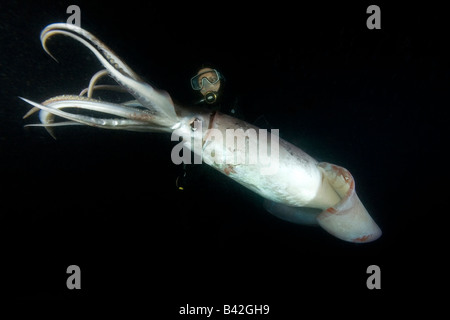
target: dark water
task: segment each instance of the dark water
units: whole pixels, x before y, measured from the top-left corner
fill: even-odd
[[[301,316],[301,307],[316,309],[328,303],[336,307],[351,302],[380,313],[401,294],[407,295],[406,302],[423,295],[440,278],[443,237],[439,229],[440,207],[447,199],[441,192],[446,170],[448,88],[450,84],[449,54],[445,29],[438,8],[382,5],[382,30],[366,29],[366,4],[315,7],[274,4],[245,8],[228,4],[213,7],[202,4],[180,6],[154,3],[91,4],[80,2],[82,27],[98,36],[150,83],[167,90],[175,100],[188,103],[195,98],[188,81],[202,63],[214,63],[227,77],[228,94],[237,96],[246,121],[253,122],[262,114],[271,127],[280,129],[281,136],[316,158],[348,168],[356,179],[358,195],[384,232],[378,242],[362,245],[345,243],[316,228],[293,225],[271,216],[263,210],[261,198],[206,166],[189,170],[190,183],[182,193],[174,186],[179,170],[170,160],[172,144],[168,135],[132,133],[78,127],[56,128],[57,141],[52,139],[42,128],[23,128],[24,124],[38,121],[21,119],[30,107],[16,97],[22,96],[38,102],[60,94],[77,94],[101,67],[92,54],[70,39],[55,37],[50,44],[59,64],[46,55],[39,43],[39,32],[49,23],[66,21],[68,3],[61,1],[51,5],[35,2],[25,5],[3,2],[0,11],[0,162],[2,192],[0,222],[6,294],[23,303],[57,302],[67,306],[100,305],[108,310],[128,306],[128,300],[137,300],[138,310],[175,317],[181,305],[218,306],[225,304],[270,304],[272,319],[286,319],[290,315]],[[82,290],[72,292],[66,288],[66,268],[75,263],[82,271]],[[373,263],[381,267],[382,290],[371,291],[366,288],[366,268]]]

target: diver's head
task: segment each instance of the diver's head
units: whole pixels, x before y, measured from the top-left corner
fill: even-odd
[[[191,78],[191,85],[193,89],[199,91],[202,95],[205,102],[209,104],[213,104],[217,101],[219,92],[221,85],[221,80],[223,80],[223,76],[215,69],[209,68],[201,68],[193,78]]]

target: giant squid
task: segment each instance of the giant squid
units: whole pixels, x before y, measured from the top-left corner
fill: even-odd
[[[185,106],[173,102],[169,94],[148,84],[108,47],[88,31],[71,24],[57,23],[46,26],[41,33],[40,38],[43,49],[54,59],[47,46],[48,39],[56,35],[63,35],[72,38],[90,50],[105,69],[93,75],[88,87],[78,95],[66,95],[56,96],[39,103],[19,97],[34,107],[24,117],[39,111],[40,124],[31,124],[27,126],[43,126],[53,135],[53,126],[84,125],[108,129],[171,133],[171,140],[180,142],[178,151],[191,152],[204,163],[213,167],[235,181],[258,194],[265,199],[264,206],[271,213],[280,218],[294,223],[320,226],[330,234],[345,241],[357,243],[366,243],[378,239],[382,232],[370,215],[358,197],[355,188],[355,180],[347,169],[334,164],[319,162],[296,146],[280,138],[275,129],[269,133],[247,122],[219,112],[201,108]],[[92,98],[94,90],[113,90],[127,92],[135,98],[125,103],[113,103]],[[262,161],[262,157],[252,157],[258,161],[248,162],[249,158],[263,147],[270,151],[272,161]],[[233,138],[242,142],[230,146],[217,136],[226,136],[229,132],[233,132]],[[98,85],[98,80],[107,75],[116,81],[118,85]],[[72,112],[77,108],[81,112]]]

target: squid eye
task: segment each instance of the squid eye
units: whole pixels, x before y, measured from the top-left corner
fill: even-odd
[[[192,131],[196,131],[200,126],[201,124],[201,120],[199,118],[195,118],[190,124],[191,129]]]

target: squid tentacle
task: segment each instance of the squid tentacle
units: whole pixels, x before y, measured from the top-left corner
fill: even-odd
[[[81,97],[87,93],[87,98],[92,98],[92,95],[95,90],[108,90],[127,93],[129,92],[126,89],[120,86],[116,85],[96,85],[99,79],[109,74],[105,68],[95,74],[91,79],[88,87],[82,90],[79,95]],[[54,116],[53,114],[38,107],[32,107],[23,117],[24,119],[30,116],[36,112],[40,111],[39,117],[42,123],[43,124],[31,124],[26,126],[45,126],[43,127],[51,126],[56,126],[71,125],[75,124],[71,122],[57,123],[59,124],[53,123]],[[42,103],[45,105],[50,99]],[[48,132],[55,138],[52,132]],[[139,105],[141,108],[142,106],[140,103]],[[126,106],[128,104],[122,104]]]
[[[88,98],[92,98],[93,92],[96,90],[107,90],[119,92],[128,93],[127,89],[118,85],[96,85],[96,84],[101,78],[106,76],[110,74],[109,73],[106,69],[103,69],[93,75],[89,83],[88,87],[84,89],[80,92],[79,96],[84,96],[86,93]]]
[[[111,129],[119,129],[133,131],[156,132],[154,131],[163,132],[171,130],[164,126],[158,126],[153,123],[154,116],[140,109],[133,107],[120,105],[77,96],[59,96],[48,100],[41,104],[34,102],[20,96],[22,100],[34,106],[51,114],[86,125]],[[60,110],[64,108],[77,108],[106,113],[123,118],[99,118],[78,114],[74,114]],[[52,126],[51,120],[41,117],[44,127]]]
[[[120,86],[116,85],[111,85],[104,84],[100,85],[94,85],[94,86],[83,89],[80,93],[79,96],[85,96],[89,89],[92,89],[92,93],[95,91],[96,90],[104,90],[120,92],[127,93],[128,91],[124,88]],[[91,95],[91,96],[87,95],[87,96],[91,98],[92,94]]]
[[[173,103],[168,94],[162,91],[157,90],[148,84],[140,80],[139,76],[130,69],[116,54],[93,35],[90,33],[74,25],[59,23],[48,25],[41,33],[41,42],[44,49],[48,54],[54,58],[50,53],[47,47],[47,41],[51,36],[59,34],[71,37],[81,43],[93,52],[101,63],[109,73],[112,78],[114,79],[129,92],[146,108],[152,111],[156,116],[152,121],[158,125],[171,127],[177,124],[179,121],[175,111]]]
[[[135,80],[142,81],[139,76],[106,45],[91,33],[74,25],[62,23],[55,23],[49,25],[42,30],[40,37],[41,43],[44,50],[48,54],[56,61],[58,60],[52,55],[47,47],[47,41],[52,35],[61,34],[71,37],[84,44],[88,47],[87,40],[94,45],[98,52],[108,60],[120,72]],[[73,34],[72,32],[76,33],[77,35]],[[96,52],[91,49],[91,51]]]
[[[107,75],[108,75],[108,70],[104,69],[102,70],[101,70],[95,74],[94,75],[91,79],[87,89],[87,96],[88,98],[92,98],[93,91],[96,83],[99,79]],[[84,89],[80,94],[82,97]]]

